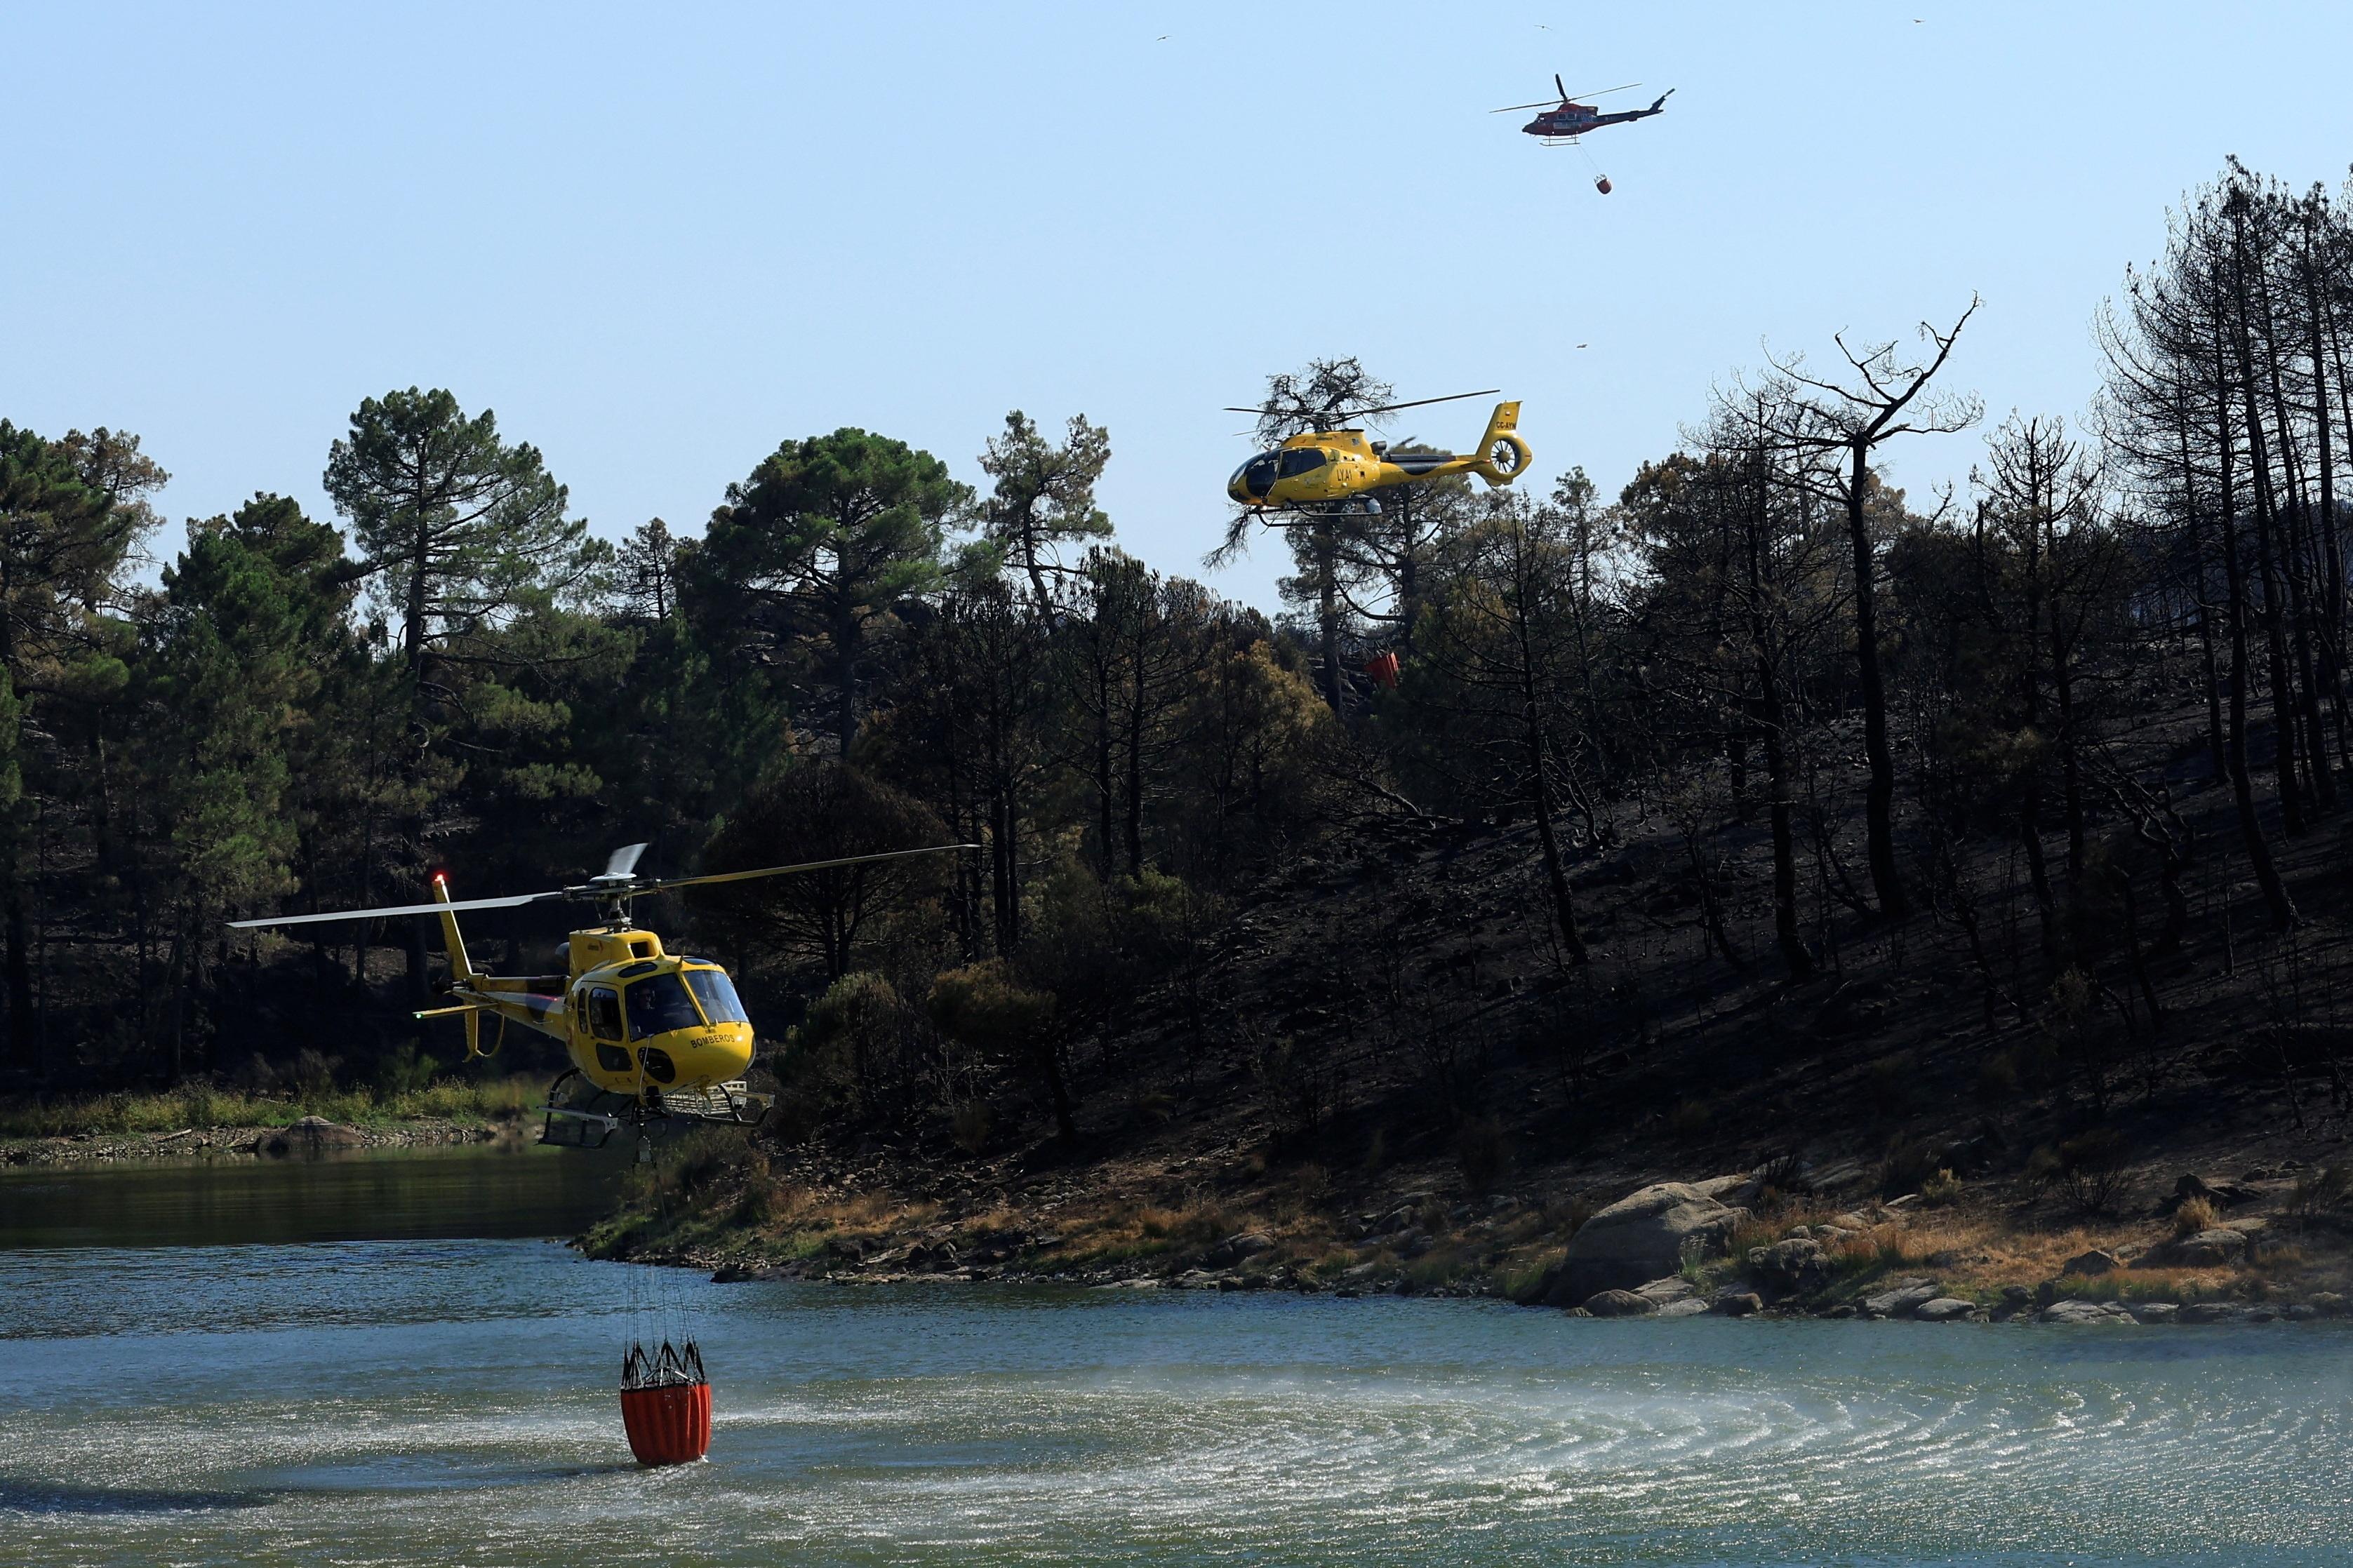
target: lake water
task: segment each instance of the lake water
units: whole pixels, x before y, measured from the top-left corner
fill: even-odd
[[[181,1173],[141,1168],[0,1173],[0,1563],[27,1564],[1003,1563],[2343,1564],[2353,1546],[2353,1334],[2332,1328],[2121,1329],[1589,1321],[1479,1303],[956,1286],[712,1285],[684,1274],[593,1263],[528,1232],[578,1229],[607,1172],[562,1154],[466,1152]],[[666,1325],[700,1335],[718,1407],[711,1462],[649,1473],[629,1465],[612,1386],[628,1331]],[[177,1201],[216,1244],[242,1226],[270,1226],[266,1242],[162,1247]],[[348,1184],[340,1238],[312,1183]],[[131,1245],[101,1245],[113,1212]]]

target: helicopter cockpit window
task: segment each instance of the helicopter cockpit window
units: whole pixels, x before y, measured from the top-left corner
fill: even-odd
[[[618,994],[611,988],[598,987],[589,993],[587,1012],[591,1031],[596,1037],[617,1040],[624,1037],[623,1024]]]
[[[722,970],[713,968],[685,971],[686,980],[710,1022],[713,1024],[750,1022],[729,976]]]
[[[1258,497],[1266,495],[1275,480],[1278,454],[1271,452],[1259,455],[1242,465],[1236,477],[1247,494]]]
[[[1281,457],[1279,478],[1289,478],[1311,472],[1325,464],[1327,456],[1321,448],[1306,447],[1283,451]]]
[[[634,981],[626,989],[629,1037],[634,1041],[674,1030],[698,1027],[703,1023],[679,976],[675,973],[652,975]]]

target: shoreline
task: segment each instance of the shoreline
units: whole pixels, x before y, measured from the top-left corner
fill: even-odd
[[[1619,1190],[1600,1205],[1529,1191],[1477,1197],[1427,1189],[1350,1195],[1267,1192],[1167,1208],[1049,1177],[1029,1190],[913,1197],[905,1179],[854,1190],[802,1165],[796,1183],[747,1161],[682,1193],[654,1181],[575,1244],[588,1258],[699,1269],[719,1283],[784,1279],[849,1286],[940,1282],[1057,1283],[1082,1287],[1496,1300],[1580,1317],[1713,1315],[1825,1320],[2147,1324],[2321,1321],[2347,1316],[2353,1288],[2353,1236],[2303,1208],[2312,1173],[2255,1171],[2235,1181],[2181,1174],[2175,1197],[2138,1213],[2056,1219],[2047,1200],[1994,1182],[1936,1202],[1774,1191],[1760,1172]]]
[[[1559,1317],[1591,1321],[1614,1318],[1666,1320],[1704,1316],[1772,1321],[1820,1321],[2017,1324],[2048,1326],[2105,1324],[2145,1326],[2292,1325],[2353,1321],[2345,1302],[2265,1302],[2225,1299],[2190,1303],[2150,1301],[2126,1305],[2111,1298],[2053,1295],[2048,1301],[2031,1290],[2018,1301],[1946,1314],[1923,1314],[1915,1309],[1942,1299],[1932,1281],[1906,1277],[1880,1282],[1887,1288],[1862,1300],[1825,1305],[1782,1303],[1727,1311],[1722,1300],[1662,1292],[1648,1310],[1601,1314],[1580,1307],[1556,1310]],[[1103,1290],[1162,1290],[1445,1300],[1484,1300],[1543,1310],[1544,1303],[1517,1301],[1497,1290],[1480,1287],[1417,1289],[1405,1280],[1369,1286],[1328,1286],[1270,1277],[1193,1269],[1176,1277],[1112,1269],[1074,1271],[980,1267],[951,1271],[839,1271],[822,1266],[747,1264],[722,1254],[685,1253],[617,1258],[590,1251],[575,1239],[574,1247],[596,1260],[707,1272],[712,1283],[787,1282],[869,1289],[918,1285],[957,1287],[971,1285],[1043,1286]],[[1899,1298],[1884,1309],[1865,1304],[1880,1294]],[[1900,1299],[1926,1291],[1926,1300],[1908,1304]]]
[[[282,1158],[326,1152],[481,1143],[516,1135],[514,1126],[435,1117],[411,1118],[380,1123],[345,1123],[311,1115],[284,1125],[192,1126],[173,1131],[113,1132],[90,1131],[61,1135],[0,1137],[0,1165],[16,1166],[91,1163],[177,1158]]]

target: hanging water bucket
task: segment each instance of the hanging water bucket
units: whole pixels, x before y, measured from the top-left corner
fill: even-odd
[[[692,1462],[706,1456],[711,1438],[712,1393],[695,1342],[689,1339],[681,1352],[665,1342],[650,1355],[634,1342],[625,1360],[620,1394],[625,1430],[633,1454],[640,1466],[654,1467]]]
[[[1606,195],[1611,193],[1612,187],[1611,181],[1605,175],[1598,175],[1595,182],[1596,188],[1599,194]]]

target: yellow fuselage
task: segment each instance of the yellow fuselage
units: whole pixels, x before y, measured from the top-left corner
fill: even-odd
[[[1528,447],[1516,433],[1518,403],[1498,404],[1475,454],[1377,453],[1363,430],[1355,429],[1302,433],[1245,462],[1229,479],[1229,498],[1245,506],[1264,509],[1329,507],[1382,489],[1472,472],[1493,485],[1508,484],[1532,458]]]
[[[667,955],[657,934],[640,930],[616,928],[573,931],[568,942],[568,975],[513,979],[464,972],[452,980],[452,1001],[479,1007],[563,1040],[575,1067],[599,1089],[642,1100],[667,1093],[698,1091],[742,1078],[754,1055],[754,1030],[723,967],[708,960]],[[453,950],[454,967],[463,966],[462,948]]]

